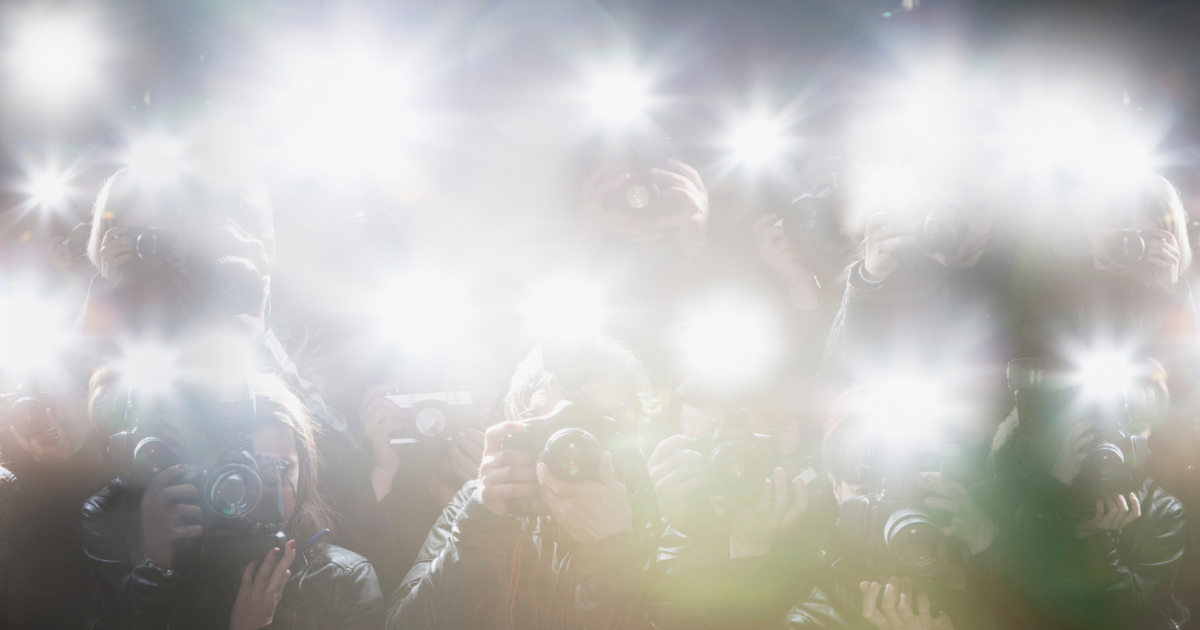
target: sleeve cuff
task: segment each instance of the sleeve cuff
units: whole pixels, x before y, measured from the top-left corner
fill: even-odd
[[[865,262],[861,261],[856,263],[849,275],[849,284],[856,289],[867,291],[879,290],[886,282],[886,278],[876,281],[871,281],[865,278],[864,270]]]
[[[503,545],[498,544],[508,539],[514,540],[520,535],[521,527],[519,520],[510,516],[499,516],[483,505],[476,490],[464,505],[455,520],[455,528],[460,545],[493,550]]]

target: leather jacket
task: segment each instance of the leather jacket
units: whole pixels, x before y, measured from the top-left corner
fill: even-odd
[[[1026,628],[1146,628],[1170,630],[1184,626],[1190,614],[1175,596],[1173,584],[1183,561],[1187,538],[1183,505],[1151,479],[1145,479],[1135,491],[1141,506],[1142,516],[1120,530],[1099,532],[1081,539],[1074,534],[1076,523],[1094,511],[1094,501],[1073,488],[1043,476],[1021,475],[976,490],[981,505],[999,525],[999,537],[981,558],[987,572],[995,578],[1003,626]]]
[[[143,491],[129,487],[116,480],[84,505],[84,550],[91,563],[102,593],[101,603],[93,618],[93,628],[149,629],[156,628],[227,628],[240,580],[240,570],[214,571],[182,569],[170,576],[145,564],[141,538],[140,504]],[[376,630],[383,625],[385,606],[373,568],[364,558],[337,546],[311,549],[297,557],[291,568],[292,573],[270,627],[309,630],[328,628]]]
[[[498,516],[485,507],[477,496],[478,481],[467,483],[444,510],[400,588],[392,598],[387,627],[392,630],[470,628],[478,630],[518,628],[648,628],[649,570],[655,543],[649,529],[619,534],[587,546],[578,546],[551,518],[525,519]]]

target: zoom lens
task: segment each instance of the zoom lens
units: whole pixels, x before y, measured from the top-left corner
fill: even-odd
[[[135,243],[135,251],[139,259],[154,263],[164,262],[172,257],[177,239],[176,234],[156,228],[149,228],[142,231],[137,237]]]
[[[732,441],[719,444],[713,450],[707,463],[707,473],[711,482],[721,496],[747,496],[756,492],[766,477],[764,462],[758,448],[747,441]]]
[[[209,290],[209,301],[216,310],[232,315],[241,315],[251,313],[261,304],[264,294],[263,277],[257,269],[248,259],[236,256],[227,256],[215,262]]]
[[[587,431],[577,428],[567,428],[554,433],[547,442],[543,452],[543,459],[552,474],[565,481],[579,481],[598,479],[598,471],[602,450],[598,441]]]
[[[1105,441],[1094,447],[1089,454],[1085,466],[1091,478],[1098,482],[1104,483],[1111,482],[1119,478],[1125,471],[1125,460],[1124,455],[1118,446],[1110,442]]]
[[[161,472],[171,465],[172,458],[165,442],[157,437],[147,437],[138,442],[132,453],[132,468],[152,476]]]
[[[209,479],[204,496],[215,514],[228,517],[239,517],[251,512],[257,505],[262,495],[263,487],[262,481],[256,472],[247,466],[239,464],[231,464],[216,470]]]
[[[1106,250],[1110,259],[1115,263],[1122,266],[1131,266],[1141,261],[1145,254],[1146,244],[1139,230],[1127,227],[1108,237],[1105,241]]]
[[[424,441],[440,441],[447,436],[449,423],[445,411],[437,406],[425,406],[417,411],[413,420],[413,427],[418,438]]]
[[[954,222],[931,215],[927,216],[923,224],[923,233],[927,251],[932,253],[953,254],[959,249],[961,242],[961,236]]]
[[[625,189],[625,203],[631,208],[637,210],[643,210],[648,208],[655,204],[658,200],[659,192],[658,188],[654,181],[644,177],[635,177]]]
[[[915,507],[904,507],[896,510],[890,515],[885,524],[884,533],[886,547],[900,562],[909,567],[917,569],[927,568],[935,563],[941,554],[944,543],[944,535],[930,513]]]

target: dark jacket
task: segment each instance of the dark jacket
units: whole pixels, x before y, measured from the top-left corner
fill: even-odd
[[[225,630],[228,626],[242,571],[235,567],[220,572],[184,568],[169,578],[144,564],[140,524],[141,493],[116,480],[84,505],[84,548],[101,587],[102,600],[94,616],[96,628],[208,628]],[[385,606],[373,568],[364,558],[337,546],[310,550],[297,558],[271,627],[300,629],[341,628],[375,630],[383,625]]]
[[[12,544],[10,531],[11,523],[12,507],[17,489],[17,483],[15,475],[0,466],[0,566],[9,566],[12,549]],[[11,626],[9,618],[10,605],[9,586],[10,579],[6,571],[0,571],[0,630],[8,630]]]
[[[431,531],[416,563],[392,598],[387,627],[393,630],[468,628],[479,630],[507,628],[648,628],[649,564],[654,554],[655,540],[648,530],[623,533],[584,547],[578,545],[550,519],[520,519],[495,515],[477,498],[477,482],[469,482],[453,499]]]
[[[1015,628],[1121,628],[1177,629],[1188,620],[1188,612],[1174,596],[1173,583],[1183,561],[1186,542],[1184,511],[1181,503],[1148,478],[1136,491],[1143,515],[1121,530],[1101,532],[1079,540],[1074,533],[1078,521],[1094,512],[1094,499],[1047,477],[1030,474],[1003,479],[976,490],[981,506],[988,511],[999,527],[999,536],[980,560],[995,579],[997,596],[1001,601],[1003,626]]]
[[[51,466],[35,462],[18,450],[4,449],[4,453],[17,453],[17,460],[11,464],[18,481],[13,483],[4,509],[7,523],[5,537],[9,548],[0,567],[0,572],[6,576],[6,593],[9,601],[8,622],[10,628],[84,628],[89,610],[98,594],[82,549],[82,529],[80,508],[89,497],[108,482],[110,470],[103,458],[105,441],[94,433],[69,460]]]

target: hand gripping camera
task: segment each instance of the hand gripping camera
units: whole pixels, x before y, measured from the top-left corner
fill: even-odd
[[[194,406],[203,410],[204,421],[223,432],[224,448],[213,465],[190,468],[172,481],[171,485],[194,485],[198,492],[194,501],[202,510],[202,523],[205,534],[199,539],[180,540],[177,551],[183,562],[195,562],[209,566],[243,566],[264,556],[268,550],[286,544],[284,525],[284,487],[290,462],[251,454],[251,443],[245,436],[254,426],[259,414],[269,415],[274,406],[269,401],[248,396],[237,400],[200,402]],[[160,435],[161,424],[155,420],[155,410],[148,408],[139,411],[132,391],[126,412],[136,417],[136,428],[111,436],[109,444],[109,455],[121,459],[121,480],[132,485],[145,486],[154,476],[179,462]]]
[[[9,426],[13,432],[28,440],[35,441],[47,448],[58,443],[61,437],[52,425],[47,412],[48,408],[58,408],[55,404],[56,400],[53,393],[39,391],[35,384],[20,384],[14,393],[0,395],[0,404],[4,409]]]
[[[618,449],[621,442],[627,440],[619,421],[589,413],[572,402],[565,400],[559,402],[549,414],[522,422],[526,427],[524,432],[507,436],[502,443],[502,449],[540,453],[551,474],[566,482],[598,481],[601,455],[606,450],[614,451],[614,458],[619,457]],[[538,495],[508,499],[508,511],[516,516],[527,517],[550,515],[549,511]]]
[[[386,398],[400,407],[410,411],[404,437],[390,439],[390,444],[433,443],[449,440],[453,431],[479,425],[477,411],[471,392],[463,390],[420,394],[386,394]]]
[[[927,253],[940,253],[946,255],[953,254],[958,251],[969,230],[969,226],[956,216],[960,205],[956,202],[944,202],[936,206],[927,213],[925,217],[915,224],[911,231],[916,237],[918,250]]]
[[[1150,454],[1147,439],[1135,433],[1134,424],[1148,424],[1158,411],[1165,408],[1165,388],[1133,379],[1103,396],[1090,396],[1085,393],[1086,386],[1074,372],[1039,358],[1010,360],[1008,367],[1009,388],[1016,396],[1021,431],[1037,443],[1045,444],[1047,461],[1057,453],[1067,432],[1074,423],[1095,418],[1097,422],[1089,452],[1077,483],[1096,497],[1133,491],[1143,479]]]
[[[699,452],[704,457],[706,477],[708,482],[706,490],[709,496],[721,496],[750,501],[757,501],[759,491],[765,479],[770,478],[779,461],[777,444],[771,436],[760,434],[737,435],[718,429],[714,435],[695,438],[690,448]]]
[[[862,484],[873,489],[868,494],[848,499],[840,505],[837,529],[851,547],[862,550],[872,564],[885,573],[927,578],[939,576],[945,570],[948,558],[947,541],[941,529],[950,521],[945,515],[924,505],[925,494],[914,486],[914,475],[919,472],[940,471],[945,458],[954,455],[954,447],[926,448],[892,457],[877,448],[872,449],[858,474]]]

